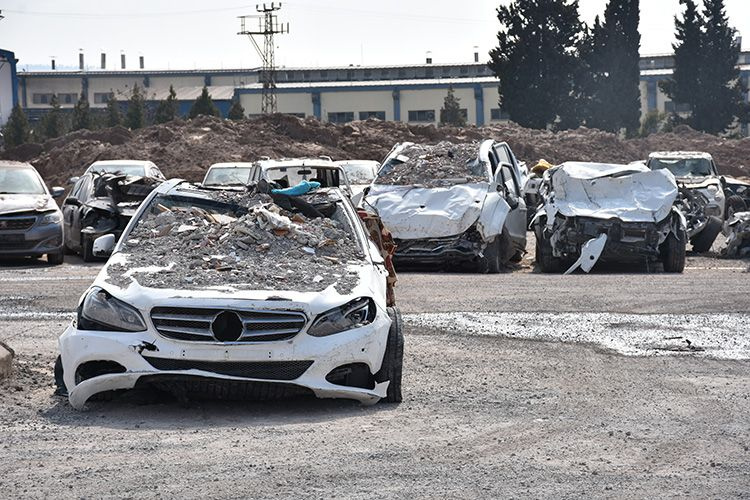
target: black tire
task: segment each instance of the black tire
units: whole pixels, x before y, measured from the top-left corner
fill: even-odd
[[[709,217],[707,224],[700,232],[691,239],[692,248],[694,252],[703,253],[709,251],[722,228],[722,221],[717,217]]]
[[[61,265],[64,261],[64,255],[65,255],[63,250],[61,250],[60,252],[47,254],[47,258],[48,264],[53,265]]]
[[[748,209],[747,203],[745,201],[741,196],[736,195],[732,195],[727,198],[726,205],[726,218],[728,219],[735,213],[747,211]]]
[[[375,376],[376,381],[380,382],[389,381],[386,397],[380,400],[389,403],[400,403],[402,400],[402,380],[403,358],[404,339],[402,329],[402,321],[400,311],[395,307],[388,307],[387,309],[391,322],[385,351],[381,368]]]
[[[63,372],[63,367],[62,363],[61,356],[57,356],[54,367],[54,376],[56,387],[55,395],[67,396],[68,392],[64,381]]]
[[[90,238],[84,236],[82,240],[82,246],[81,257],[84,262],[92,262],[96,259],[93,254],[93,240]]]
[[[683,273],[686,261],[686,242],[687,238],[684,230],[680,230],[678,236],[670,232],[663,244],[662,257],[664,271],[668,273]]]
[[[554,257],[550,241],[543,235],[543,222],[540,222],[537,226],[534,231],[536,239],[535,259],[540,269],[544,273],[556,273],[560,272],[562,266],[562,262],[560,258]]]
[[[488,243],[483,252],[483,256],[479,260],[477,264],[477,272],[484,274],[488,273],[492,274],[496,274],[500,272],[502,267],[500,262],[501,254],[501,237],[497,236],[495,239]]]
[[[518,263],[522,261],[523,260],[524,252],[519,250],[517,250],[509,260],[514,263]]]

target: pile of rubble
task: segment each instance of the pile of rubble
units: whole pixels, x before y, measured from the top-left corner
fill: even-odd
[[[155,206],[130,234],[122,250],[126,263],[114,263],[108,268],[110,282],[125,288],[133,278],[144,287],[184,289],[229,286],[236,289],[265,290],[321,291],[333,284],[339,293],[347,293],[357,284],[357,275],[349,271],[348,264],[361,264],[364,256],[350,228],[335,218],[309,218],[297,213],[288,212],[274,203],[270,196],[256,193],[234,193],[218,191],[211,193],[214,202],[192,206],[168,206],[167,198],[155,200]],[[324,191],[315,195],[335,203],[336,193]]]
[[[418,185],[428,187],[448,186],[458,184],[487,181],[485,167],[478,159],[479,143],[475,142],[456,144],[446,141],[442,141],[435,145],[424,145],[416,144],[405,147],[395,158],[385,164],[376,179],[376,183],[386,185]]]

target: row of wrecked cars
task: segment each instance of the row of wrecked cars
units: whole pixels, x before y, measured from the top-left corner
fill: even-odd
[[[130,215],[126,225],[91,240],[91,255],[110,258],[79,302],[76,318],[60,337],[55,374],[58,387],[75,408],[82,408],[91,397],[143,388],[165,390],[180,399],[208,396],[214,398],[272,398],[298,394],[354,399],[365,403],[400,402],[404,338],[393,291],[395,266],[418,264],[493,273],[524,256],[529,227],[536,236],[536,259],[543,272],[589,270],[599,261],[661,262],[667,272],[682,272],[687,244],[700,245],[700,234],[730,213],[725,229],[745,213],[735,196],[747,204],[748,185],[725,183],[714,189],[710,174],[690,188],[668,167],[653,168],[646,163],[623,165],[571,162],[529,173],[506,143],[489,140],[477,143],[421,145],[405,143],[394,146],[381,165],[354,187],[346,168],[326,158],[263,160],[244,165],[215,165],[199,185],[175,179],[155,184]],[[663,154],[666,165],[681,165],[682,155]]]

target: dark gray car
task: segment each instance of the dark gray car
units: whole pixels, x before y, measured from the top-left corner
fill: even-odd
[[[46,254],[48,262],[54,265],[61,264],[64,259],[62,214],[54,199],[64,194],[64,188],[54,187],[50,192],[34,167],[27,163],[8,161],[0,161],[0,257],[40,257]]]

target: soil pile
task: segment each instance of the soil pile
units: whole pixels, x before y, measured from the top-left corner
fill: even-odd
[[[487,181],[485,171],[487,167],[478,161],[479,142],[474,142],[459,144],[454,144],[447,141],[443,141],[435,145],[426,145],[416,144],[405,148],[391,161],[384,165],[376,180],[377,184],[392,185],[423,185],[427,187],[433,187]]]
[[[179,120],[131,132],[121,127],[95,131],[77,131],[39,145],[26,145],[4,152],[2,158],[29,161],[36,166],[49,185],[64,185],[71,176],[79,175],[88,165],[97,160],[128,158],[154,161],[168,177],[180,177],[193,181],[200,181],[209,165],[217,162],[254,161],[265,155],[273,158],[328,155],[335,159],[382,159],[396,143],[406,141],[429,144],[447,141],[454,143],[469,142],[489,138],[508,142],[518,158],[531,164],[542,157],[555,164],[574,160],[625,163],[646,158],[649,152],[660,150],[696,150],[710,152],[717,161],[721,173],[738,176],[750,176],[750,139],[726,139],[694,131],[686,127],[678,127],[674,132],[635,139],[621,139],[614,134],[586,128],[559,132],[527,129],[511,123],[477,127],[456,128],[370,120],[338,125],[283,115],[273,115],[238,122],[203,116],[190,120]]]
[[[115,263],[109,267],[109,281],[120,286],[127,286],[133,278],[145,287],[186,289],[228,285],[234,288],[265,290],[321,291],[333,284],[340,293],[348,293],[356,283],[356,277],[348,269],[348,264],[361,263],[364,256],[345,221],[333,208],[329,217],[308,218],[299,213],[286,211],[274,203],[270,196],[254,193],[233,193],[217,191],[204,204],[199,197],[191,206],[171,203],[168,198],[161,199],[130,235],[122,251],[126,263]],[[335,204],[338,194],[322,190],[313,195],[301,197],[315,206]]]

